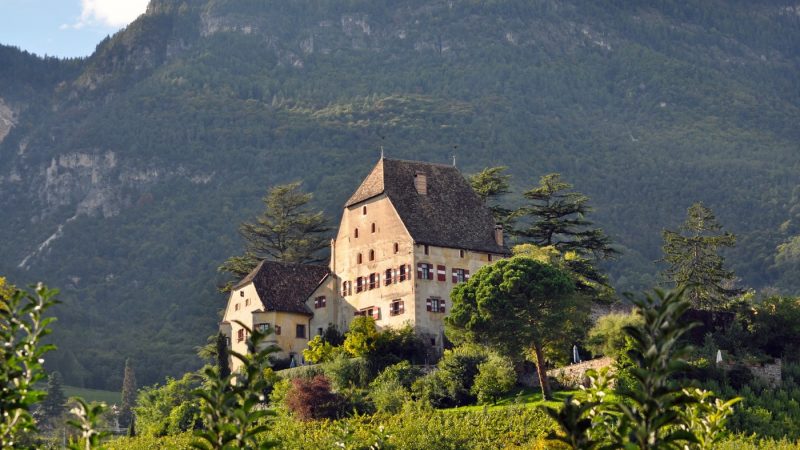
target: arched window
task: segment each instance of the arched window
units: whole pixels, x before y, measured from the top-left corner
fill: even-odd
[[[393,249],[395,254],[399,252],[399,245],[398,243],[394,243],[394,249]]]
[[[369,261],[373,261],[375,255],[374,250],[369,250]]]
[[[361,264],[362,262],[362,255],[363,254],[359,253],[357,255],[357,264]]]

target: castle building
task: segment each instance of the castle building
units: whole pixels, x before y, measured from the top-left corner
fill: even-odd
[[[345,205],[337,235],[332,241],[329,267],[264,261],[232,289],[221,325],[221,331],[229,337],[233,351],[245,353],[246,330],[236,320],[252,328],[272,329],[271,341],[299,363],[308,340],[332,325],[345,332],[354,316],[365,315],[373,317],[378,327],[399,327],[409,323],[433,352],[441,352],[444,342],[444,318],[448,313],[450,291],[458,283],[465,281],[482,266],[509,254],[503,243],[503,229],[496,225],[489,210],[455,166],[381,158]],[[238,368],[238,361],[233,361],[232,369]]]

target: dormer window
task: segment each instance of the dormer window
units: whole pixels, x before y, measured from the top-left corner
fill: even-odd
[[[418,194],[423,195],[427,195],[427,178],[425,174],[420,172],[417,172],[414,177],[414,182],[415,188]]]

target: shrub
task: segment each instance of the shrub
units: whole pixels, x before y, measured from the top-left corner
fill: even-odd
[[[199,385],[194,374],[186,374],[180,379],[168,378],[163,386],[157,385],[143,388],[139,392],[134,410],[136,417],[136,426],[140,435],[151,436],[162,436],[168,434],[174,434],[193,429],[196,421],[199,421],[199,411],[195,405],[192,393]],[[180,412],[174,411],[181,408]]]
[[[641,317],[631,313],[610,313],[599,318],[595,325],[591,328],[588,334],[587,347],[592,353],[604,355],[616,359],[625,352],[627,346],[626,341],[629,339],[624,331],[624,327],[629,326],[636,326],[642,323]]]
[[[333,360],[323,365],[323,371],[326,377],[329,378],[336,390],[341,390],[356,387],[365,387],[369,381],[369,371],[366,361],[362,358],[349,358],[343,354],[339,354]]]
[[[345,403],[343,397],[331,391],[330,381],[325,376],[317,376],[311,379],[297,379],[291,380],[291,384],[286,396],[285,402],[288,409],[297,417],[302,420],[322,419],[327,418],[332,419],[340,416]]]
[[[313,364],[321,363],[333,360],[336,354],[337,348],[330,343],[324,340],[322,336],[316,335],[308,344],[308,348],[303,350],[303,356],[305,360]]]
[[[378,411],[389,412],[395,413],[399,411],[404,402],[411,399],[410,390],[413,383],[422,375],[422,371],[418,368],[413,366],[407,361],[403,361],[394,365],[388,367],[375,378],[370,385],[370,396],[374,404]]]
[[[516,373],[513,366],[513,362],[508,358],[500,356],[492,353],[487,360],[478,366],[478,373],[475,377],[471,391],[477,398],[479,404],[496,403],[499,398],[510,391],[514,386],[516,382]]]
[[[363,357],[368,355],[374,350],[379,335],[373,317],[361,316],[353,319],[347,332],[343,346],[346,352],[354,357]]]

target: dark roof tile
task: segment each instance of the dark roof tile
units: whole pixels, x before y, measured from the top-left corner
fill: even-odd
[[[305,303],[308,298],[330,272],[327,266],[304,264],[290,264],[272,261],[263,261],[233,288],[238,289],[252,281],[266,311],[272,311],[291,312],[311,315],[312,313]]]

